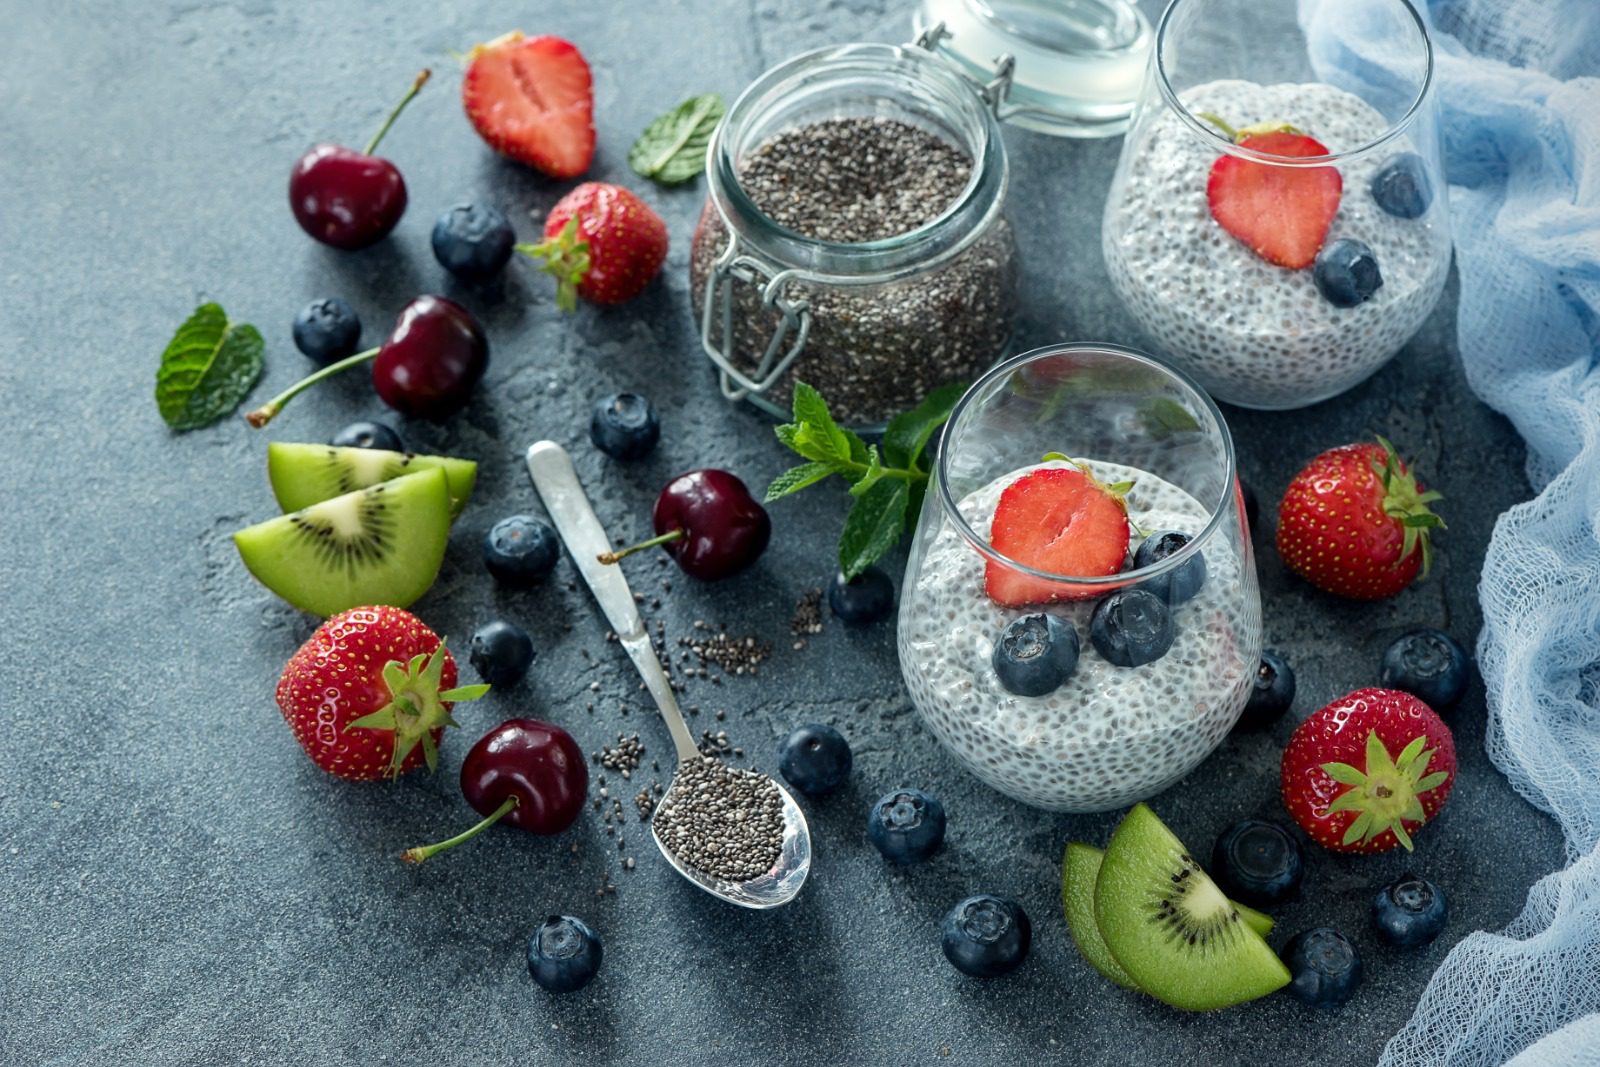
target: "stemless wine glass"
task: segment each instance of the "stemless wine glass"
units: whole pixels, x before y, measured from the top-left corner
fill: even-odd
[[[1258,666],[1261,638],[1259,596],[1230,435],[1215,404],[1187,376],[1146,355],[1112,345],[1076,344],[1040,349],[1015,357],[990,370],[962,397],[943,433],[903,585],[898,631],[900,663],[914,703],[932,733],[972,772],[999,791],[1051,811],[1099,811],[1123,806],[1169,787],[1208,755],[1232,728],[1248,696]],[[1057,574],[1023,565],[989,541],[997,502],[1003,490],[1037,468],[1079,469],[1080,464],[1106,484],[1133,481],[1126,498],[1131,522],[1130,557],[1143,539],[1171,530],[1190,536],[1189,543],[1152,565],[1107,576]],[[1075,672],[1050,693],[1026,697],[1007,690],[993,664],[994,646],[1010,622],[1033,613],[1051,614],[1070,625],[1081,647]],[[1151,662],[1122,667],[1109,660],[1092,634],[1091,619],[1135,591],[1147,611],[1119,619],[1132,632],[1163,614],[1174,631],[1169,649]],[[1039,525],[1039,538],[1058,537],[1063,521]],[[1027,603],[1005,606],[990,598],[993,589]]]
[[[1446,282],[1451,246],[1432,74],[1432,48],[1423,22],[1408,0],[1341,0],[1315,7],[1303,26],[1295,19],[1299,0],[1173,0],[1161,21],[1143,89],[1107,200],[1102,230],[1103,252],[1113,286],[1161,355],[1189,372],[1217,398],[1244,407],[1283,409],[1309,405],[1350,389],[1391,359],[1429,316]]]

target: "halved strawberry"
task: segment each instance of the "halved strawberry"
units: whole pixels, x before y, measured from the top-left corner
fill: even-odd
[[[1312,266],[1338,210],[1342,193],[1342,177],[1333,166],[1306,167],[1276,166],[1223,153],[1213,164],[1206,191],[1211,214],[1226,231],[1248,245],[1255,254],[1280,267],[1300,269]],[[1267,155],[1290,158],[1328,155],[1327,147],[1304,133],[1279,131],[1243,135],[1238,145]]]
[[[592,160],[595,146],[592,82],[589,66],[574,44],[553,36],[526,37],[518,30],[472,48],[462,87],[463,103],[469,120],[483,139],[497,151],[554,178],[572,178],[583,174]]]
[[[1118,573],[1126,562],[1130,531],[1124,498],[1127,485],[1107,486],[1082,469],[1043,468],[1024,475],[1006,488],[998,501],[989,540],[991,546],[1013,560],[1052,574],[1076,577],[1101,577]],[[1034,577],[990,560],[985,573],[986,594],[999,605],[1010,607],[1089,598],[1105,592],[1102,588],[1090,590]]]

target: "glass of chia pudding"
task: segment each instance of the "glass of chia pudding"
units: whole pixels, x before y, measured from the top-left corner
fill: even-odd
[[[1009,350],[1015,317],[1016,271],[1014,234],[1002,211],[1009,176],[995,111],[967,78],[927,48],[853,43],[805,53],[768,71],[739,97],[708,147],[708,197],[691,246],[691,299],[707,352],[720,370],[724,394],[786,416],[795,379],[821,390],[839,421],[861,430],[874,430],[942,384],[970,380]]]
[[[1215,398],[1249,408],[1295,409],[1335,396],[1367,378],[1399,352],[1432,311],[1447,280],[1451,241],[1432,79],[1432,49],[1423,22],[1407,0],[1345,0],[1337,16],[1356,30],[1359,51],[1314,50],[1296,21],[1296,0],[1173,0],[1160,23],[1142,94],[1129,129],[1105,210],[1101,244],[1112,284],[1161,355],[1191,373]],[[1312,54],[1328,80],[1313,74]]]
[[[1214,402],[1188,376],[1149,356],[1111,345],[1077,344],[1034,350],[996,366],[970,387],[944,430],[904,581],[898,627],[899,660],[914,704],[933,735],[975,775],[1001,792],[1036,807],[1081,813],[1123,807],[1174,784],[1217,746],[1237,720],[1251,688],[1262,644],[1259,597],[1229,432]]]

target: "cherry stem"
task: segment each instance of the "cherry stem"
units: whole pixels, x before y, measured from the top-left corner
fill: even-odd
[[[616,564],[622,559],[639,551],[677,541],[686,536],[686,530],[679,528],[650,539],[622,549],[602,553],[597,556],[598,561],[604,564]]]
[[[382,125],[366,146],[363,154],[369,155],[373,153],[396,119],[427,82],[431,76],[431,69],[424,68],[417,76],[412,86],[390,113]]]
[[[406,863],[415,865],[423,862],[435,854],[447,850],[472,838],[494,824],[518,805],[519,799],[515,794],[506,798],[494,812],[469,829],[448,839],[426,846],[411,848],[402,853],[401,858]]]
[[[381,347],[375,347],[324,367],[298,382],[259,408],[246,413],[245,419],[253,427],[258,429],[267,425],[291,399],[306,389],[353,366],[370,361],[381,351]]]

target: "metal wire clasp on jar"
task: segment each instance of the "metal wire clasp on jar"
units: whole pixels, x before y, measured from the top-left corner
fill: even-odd
[[[852,43],[805,53],[768,71],[739,97],[708,148],[708,198],[692,243],[691,295],[705,350],[718,369],[724,395],[785,416],[796,379],[820,389],[840,423],[871,432],[942,384],[971,380],[1009,351],[1016,313],[1015,241],[1003,209],[1009,170],[990,96],[924,47]]]

